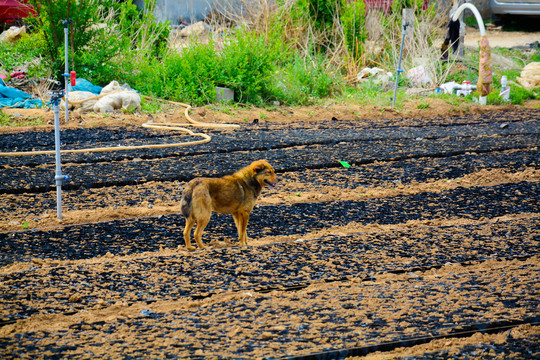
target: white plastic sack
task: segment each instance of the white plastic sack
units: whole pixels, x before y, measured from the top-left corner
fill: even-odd
[[[369,77],[376,76],[377,74],[385,72],[385,70],[377,67],[371,68],[367,67],[363,69],[358,73],[357,78],[358,80]]]
[[[392,79],[393,74],[383,69],[376,67],[372,68],[366,67],[360,71],[357,75],[357,81],[366,81],[371,78],[375,84],[382,84],[384,87]]]
[[[81,112],[86,112],[93,111],[94,106],[98,99],[89,100],[79,104],[74,104],[71,102],[78,102],[90,98],[97,96],[94,93],[86,91],[73,91],[68,93],[68,109],[71,110]],[[65,103],[62,98],[60,105],[60,109],[63,110],[65,109]]]
[[[407,72],[407,78],[416,86],[420,87],[429,85],[431,82],[431,78],[428,73],[424,66],[418,66],[411,69]]]
[[[26,29],[25,26],[20,27],[12,26],[7,30],[1,33],[0,36],[0,42],[12,42],[16,41],[20,38],[23,33],[26,33]]]
[[[139,111],[141,110],[141,99],[138,93],[134,91],[122,91],[108,94],[98,100],[95,104],[93,108],[94,112],[99,112],[106,113],[114,111],[114,110],[134,108]]]
[[[530,90],[537,88],[540,88],[540,62],[532,62],[525,66],[517,80],[525,89]]]

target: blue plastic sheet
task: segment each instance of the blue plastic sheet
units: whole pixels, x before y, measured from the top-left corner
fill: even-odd
[[[71,84],[68,84],[68,90],[71,91],[86,91],[91,92],[97,95],[101,94],[102,87],[95,85],[94,85],[89,81],[85,79],[81,78],[77,78],[76,80],[76,84],[75,86],[71,86]]]
[[[31,95],[28,94],[18,89],[7,87],[0,83],[0,108],[4,107],[25,108],[34,108],[42,106],[42,101],[37,99],[31,99]]]

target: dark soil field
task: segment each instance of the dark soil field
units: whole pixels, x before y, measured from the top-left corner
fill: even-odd
[[[379,116],[348,120],[340,116],[284,121],[265,118],[240,123],[238,130],[196,130],[210,135],[213,141],[202,145],[158,149],[62,154],[62,171],[71,178],[63,187],[63,220],[57,220],[54,155],[0,156],[0,359],[114,358],[297,359],[540,359],[540,109],[531,108],[421,117]],[[248,225],[249,246],[239,247],[232,216],[214,214],[202,239],[209,249],[187,252],[182,236],[184,220],[178,209],[184,183],[198,176],[224,176],[262,158],[276,168],[280,185],[264,189]],[[136,121],[117,121],[105,126],[66,126],[61,133],[63,149],[172,143],[198,139],[173,132],[141,128]],[[49,128],[0,130],[0,152],[53,150],[55,133]]]

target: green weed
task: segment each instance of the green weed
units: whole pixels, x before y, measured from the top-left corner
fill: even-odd
[[[417,106],[417,109],[424,110],[424,109],[428,109],[430,107],[430,103],[429,102],[425,102],[424,101],[420,102]]]
[[[45,123],[42,116],[36,117],[23,118],[19,119],[9,114],[5,113],[0,110],[0,126],[22,127],[27,126],[33,126],[44,125]]]
[[[11,124],[12,115],[4,113],[4,112],[0,110],[0,126],[10,126]]]

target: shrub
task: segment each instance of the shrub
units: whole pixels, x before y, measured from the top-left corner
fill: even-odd
[[[279,44],[272,40],[267,41],[266,37],[244,30],[237,33],[227,46],[223,50],[220,56],[219,66],[216,80],[216,84],[228,87],[235,91],[235,100],[241,102],[255,103],[259,104],[265,102],[271,96],[270,91],[270,86],[275,67],[279,59],[281,53]]]
[[[312,103],[317,99],[333,95],[341,91],[343,84],[340,73],[330,65],[323,55],[315,55],[306,57],[302,57],[298,54],[294,56],[293,61],[281,69],[277,71],[272,87],[272,93],[275,98],[290,105],[304,105]]]
[[[69,34],[72,60],[86,50],[88,45],[94,37],[95,30],[92,26],[98,22],[100,2],[95,0],[84,1],[62,0],[45,0],[43,1],[33,0],[28,1],[33,5],[37,13],[37,17],[28,19],[32,27],[36,29],[43,34],[43,38],[45,42],[46,55],[49,65],[58,70],[63,69],[64,59],[64,48],[65,44],[64,26],[60,20],[70,19],[73,21],[69,26]],[[110,6],[111,0],[101,2]]]
[[[341,17],[341,21],[343,28],[345,44],[346,44],[349,54],[354,60],[359,59],[363,51],[363,45],[367,37],[367,34],[365,28],[365,6],[363,0],[353,1],[344,5]]]
[[[338,18],[341,11],[341,0],[297,0],[297,8],[301,14],[307,14],[314,22],[315,28],[322,31],[326,31],[332,27],[335,18]]]
[[[25,64],[32,63],[27,72],[32,76],[45,76],[46,72],[40,65],[41,61],[36,61],[36,58],[40,58],[45,48],[45,44],[40,34],[23,34],[20,40],[13,43],[0,42],[0,67],[6,72],[10,73],[16,70]]]
[[[122,67],[121,60],[122,54],[151,56],[158,57],[165,45],[169,34],[168,23],[162,24],[157,23],[151,11],[139,11],[132,1],[104,0],[77,1],[73,0],[30,0],[31,4],[37,9],[37,17],[29,19],[31,29],[40,34],[44,45],[40,47],[46,55],[46,62],[60,76],[64,68],[64,27],[61,20],[71,19],[69,26],[69,39],[70,69],[75,70],[79,77],[85,77],[96,84],[103,85],[116,78]],[[146,7],[151,10],[157,0],[146,1]]]

